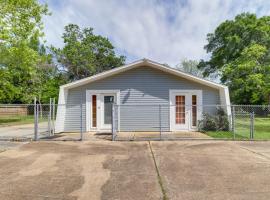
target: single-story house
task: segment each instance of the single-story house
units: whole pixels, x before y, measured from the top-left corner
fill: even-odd
[[[100,73],[90,77],[86,78],[64,85],[60,87],[56,121],[56,132],[82,131],[108,131],[111,129],[112,109],[112,103],[116,104],[116,108],[117,126],[118,131],[157,131],[161,125],[164,131],[196,130],[197,126],[197,121],[201,118],[204,111],[212,112],[211,107],[205,105],[222,105],[226,113],[230,116],[230,101],[228,88],[226,86],[203,79],[183,72],[159,63],[146,59],[142,59],[135,62]]]

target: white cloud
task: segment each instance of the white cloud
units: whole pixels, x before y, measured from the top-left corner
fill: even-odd
[[[69,23],[75,23],[84,27],[93,27],[95,33],[100,34],[109,38],[120,53],[124,53],[127,57],[128,62],[137,59],[145,57],[164,63],[174,65],[180,62],[182,58],[197,59],[205,58],[207,56],[203,47],[206,43],[206,34],[213,31],[218,24],[227,19],[231,19],[237,14],[244,12],[252,12],[256,13],[260,16],[270,14],[270,0],[178,0],[170,1],[162,0],[94,0],[78,0],[74,1],[70,0],[62,1],[48,0],[49,9],[52,11],[52,15],[44,18],[47,43],[58,46],[62,45],[61,35],[62,35],[64,26]]]

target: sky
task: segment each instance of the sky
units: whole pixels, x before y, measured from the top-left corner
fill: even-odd
[[[270,15],[270,0],[40,0],[41,3],[47,3],[52,15],[44,17],[44,27],[45,37],[48,46],[53,45],[57,47],[63,47],[62,35],[65,25],[72,23],[78,24],[81,27],[90,27],[94,28],[94,33],[109,38],[116,49],[116,54],[126,56],[126,62],[128,63],[139,59],[146,58],[162,63],[166,63],[173,66],[185,59],[191,59],[195,60],[208,59],[210,55],[205,51],[204,46],[207,42],[206,37],[207,33],[214,32],[215,28],[223,21],[232,19],[238,14],[244,12],[256,13],[259,17],[265,15]]]

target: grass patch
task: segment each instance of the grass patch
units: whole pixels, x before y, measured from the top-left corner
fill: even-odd
[[[224,139],[233,139],[233,134],[232,132],[224,131],[209,131],[204,134],[206,134],[211,137],[215,138]],[[246,137],[241,135],[235,134],[235,138],[238,139],[249,139]]]
[[[259,139],[266,140],[270,139],[270,118],[256,117],[255,116],[254,125],[254,139]],[[235,138],[238,139],[250,139],[250,119],[248,118],[244,118],[240,119],[237,119],[235,123]],[[233,139],[233,133],[228,131],[208,131],[204,134],[206,134],[211,137],[215,138],[226,139]]]
[[[34,116],[32,115],[22,116],[18,116],[18,115],[16,116],[0,116],[0,126],[9,126],[14,125],[27,124],[34,123]]]
[[[255,118],[254,127],[254,139],[270,139],[270,118]]]

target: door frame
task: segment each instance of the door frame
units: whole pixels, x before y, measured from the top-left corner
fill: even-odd
[[[202,116],[202,90],[182,90],[170,89],[169,91],[169,95],[170,113],[170,131],[193,131],[197,130],[198,127],[196,126],[192,126],[192,113],[190,107],[191,109],[192,101],[192,95],[196,95],[197,97],[197,120],[200,120]],[[176,95],[186,95],[186,103],[185,103],[187,106],[186,112],[188,112],[188,118],[187,116],[188,121],[187,128],[179,129],[181,130],[176,129],[175,124],[175,119],[174,115],[175,111],[173,104],[175,96]]]
[[[120,107],[120,90],[86,90],[86,131],[107,131],[110,129],[102,128],[101,119],[101,97],[104,95],[108,94],[109,96],[111,94],[115,95],[116,99],[116,101],[115,101],[118,106],[117,105],[118,111],[118,126],[119,128],[120,120],[120,111],[119,113]],[[97,103],[96,108],[97,106],[97,115],[96,117],[97,123],[96,127],[92,127],[92,95],[96,95],[97,99],[96,98]]]

